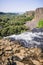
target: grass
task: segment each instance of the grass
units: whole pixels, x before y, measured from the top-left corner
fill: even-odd
[[[38,26],[36,27],[40,28],[43,28],[43,20],[41,20],[38,22]]]

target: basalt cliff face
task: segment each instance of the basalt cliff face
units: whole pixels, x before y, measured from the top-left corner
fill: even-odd
[[[42,8],[38,8],[34,11],[27,11],[25,14],[25,15],[31,17],[29,16],[34,16],[34,19],[40,20],[38,19],[43,19],[43,6]]]
[[[30,16],[28,17],[33,16],[34,16],[35,12],[36,11],[26,11],[28,12],[24,13],[25,16]]]
[[[9,40],[10,41],[6,40],[2,39],[4,40],[0,40],[0,65],[12,65],[13,62],[13,65],[43,65],[43,53],[40,48],[26,48],[20,45],[18,41],[14,41],[12,42]]]
[[[32,12],[28,11],[28,16],[32,16],[34,12],[34,17],[32,21],[31,22],[27,21],[26,23],[26,27],[27,26],[31,29],[36,28],[39,21],[39,20],[43,19],[43,6],[42,8],[38,8],[34,11],[30,11]],[[30,13],[30,14],[29,15],[29,13]]]
[[[43,19],[43,8],[37,8],[35,12],[35,19],[39,20],[42,19]]]

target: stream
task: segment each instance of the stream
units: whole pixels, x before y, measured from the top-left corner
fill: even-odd
[[[43,48],[43,28],[41,29],[33,29],[32,32],[27,31],[27,32],[22,33],[18,35],[14,35],[16,34],[10,36],[4,37],[4,39],[9,38],[11,41],[16,40],[20,42],[20,44],[24,46],[25,47],[30,47],[28,48],[33,47],[39,47]]]

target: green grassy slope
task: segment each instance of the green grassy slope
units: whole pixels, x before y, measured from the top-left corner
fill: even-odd
[[[40,28],[43,28],[43,20],[41,20],[38,22],[38,26],[36,27]]]

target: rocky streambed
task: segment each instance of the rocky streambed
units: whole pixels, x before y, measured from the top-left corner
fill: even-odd
[[[21,44],[17,41],[13,41],[13,42],[9,40],[2,39],[1,41],[0,39],[0,65],[10,65],[11,62],[11,65],[12,65],[13,62],[13,65],[43,65],[43,53],[41,49],[39,48],[26,48],[20,45]]]
[[[4,38],[0,40],[0,65],[43,65],[43,29],[33,29],[32,32],[27,32],[17,35],[13,35],[5,37]]]

